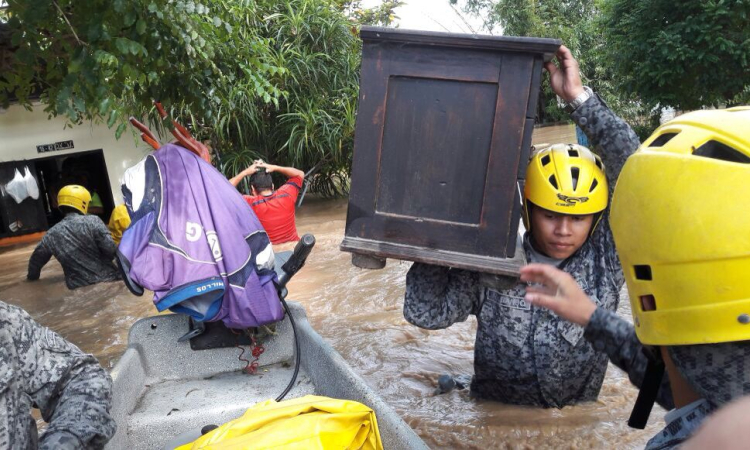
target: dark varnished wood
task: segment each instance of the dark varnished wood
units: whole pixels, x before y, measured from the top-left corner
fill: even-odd
[[[404,43],[475,49],[486,49],[505,52],[515,51],[527,54],[530,53],[543,55],[545,61],[550,60],[561,44],[560,40],[556,39],[525,37],[494,36],[410,30],[364,26],[360,31],[360,37],[365,42],[371,41]]]
[[[377,262],[385,258],[391,257],[395,254],[399,255],[399,259],[440,265],[498,275],[511,276],[518,276],[518,268],[527,263],[519,238],[516,252],[512,258],[493,258],[484,256],[438,250],[426,249],[419,247],[357,238],[346,237],[341,244],[359,258],[353,260],[354,265],[361,268],[381,268],[385,266],[385,262],[381,263]],[[359,263],[363,255],[369,255],[374,262],[375,267]]]
[[[497,89],[496,84],[395,76],[389,82],[386,112],[374,213],[399,215],[407,218],[453,222],[476,226],[480,223],[485,185],[484,179],[473,175],[484,172],[488,163]],[[436,155],[436,149],[446,149]]]
[[[361,35],[364,41],[351,187],[345,239],[341,250],[381,258],[396,258],[477,270],[499,274],[516,274],[522,262],[517,247],[517,231],[521,210],[521,189],[531,138],[543,60],[559,46],[559,41],[547,39],[480,37],[364,27]]]

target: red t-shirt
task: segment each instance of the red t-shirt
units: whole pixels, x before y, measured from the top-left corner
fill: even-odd
[[[252,196],[244,195],[243,197],[252,208],[267,233],[272,244],[277,244],[299,240],[296,229],[295,220],[295,204],[303,181],[303,177],[294,177],[288,179],[286,183],[269,196]]]

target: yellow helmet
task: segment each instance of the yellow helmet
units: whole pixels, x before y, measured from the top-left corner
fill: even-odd
[[[750,106],[723,110],[698,111],[680,116],[659,128],[626,163],[619,178],[614,195],[610,221],[629,290],[636,331],[640,341],[648,345],[683,345],[750,340],[750,207],[747,200],[750,193]]]
[[[585,147],[574,144],[556,144],[541,150],[532,155],[527,170],[524,198],[524,222],[527,229],[531,229],[529,214],[528,202],[548,210],[564,214],[577,215],[597,214],[607,208],[609,192],[603,164],[600,158]]]
[[[58,202],[58,207],[65,206],[73,208],[79,211],[83,214],[87,214],[88,207],[91,200],[91,196],[88,190],[82,186],[78,185],[67,185],[60,189],[57,196]]]

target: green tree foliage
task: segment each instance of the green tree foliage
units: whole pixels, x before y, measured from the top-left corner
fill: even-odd
[[[689,0],[676,3],[668,0],[608,0],[603,3],[602,30],[607,39],[606,56],[619,80],[624,95],[634,96],[648,106],[668,106],[687,110],[748,100],[750,85],[750,0]]]
[[[393,10],[403,5],[407,2],[393,0],[384,0],[378,5],[372,8],[363,8],[361,0],[336,0],[340,8],[358,23],[365,25],[391,26],[398,17]]]
[[[239,65],[228,59],[228,55],[251,54],[246,47],[263,46],[256,38],[246,42],[235,38],[232,14],[220,3],[156,0],[94,0],[83,2],[71,0],[9,0],[6,13],[5,35],[11,37],[3,44],[12,51],[10,61],[4,61],[0,78],[0,103],[7,105],[11,97],[28,107],[31,94],[41,92],[41,99],[51,115],[65,115],[74,124],[87,119],[104,120],[111,126],[118,124],[117,137],[126,129],[125,120],[128,115],[149,107],[154,97],[168,104],[189,104],[202,113],[212,113],[220,101],[219,92],[238,75]],[[248,61],[245,68],[275,97],[280,93],[267,81],[273,68],[260,64],[257,59]]]
[[[465,0],[464,10],[483,18],[487,29],[501,28],[505,35],[531,36],[560,38],[579,60],[583,81],[600,94],[614,110],[631,124],[641,138],[645,138],[658,126],[660,107],[670,106],[684,110],[710,106],[750,102],[750,30],[747,26],[750,13],[750,0],[690,0],[678,3],[661,0]],[[559,107],[556,99],[545,80],[538,110],[540,122],[567,120],[567,116]]]
[[[483,18],[485,28],[489,30],[500,28],[505,36],[521,36],[544,37],[561,39],[566,46],[570,48],[579,61],[582,74],[586,82],[599,92],[604,89],[592,75],[597,71],[599,37],[593,30],[597,10],[594,0],[467,0],[463,5],[466,12]],[[542,123],[568,120],[568,116],[563,110],[545,77],[542,86],[542,90],[537,107],[538,121]]]
[[[258,98],[253,86],[233,88],[222,104],[227,106],[214,118],[213,123],[203,123],[201,129],[225,148],[231,148],[224,159],[225,173],[232,175],[247,167],[254,159],[260,158],[275,164],[290,165],[306,170],[323,161],[313,184],[314,189],[326,195],[337,195],[350,165],[358,89],[358,72],[360,56],[360,43],[353,24],[334,2],[315,0],[262,0],[255,2],[256,9],[252,14],[237,10],[236,14],[246,14],[253,30],[267,45],[268,65],[282,69],[271,81],[281,92],[278,102],[268,102]]]
[[[341,194],[351,162],[361,46],[357,34],[359,20],[384,25],[394,20],[393,9],[401,2],[391,2],[370,12],[361,8],[358,1],[326,0],[104,0],[8,0],[9,7],[0,13],[0,105],[15,101],[28,107],[36,96],[40,96],[50,115],[65,115],[71,125],[90,120],[103,122],[116,129],[117,138],[128,128],[126,118],[131,115],[147,119],[168,137],[152,108],[152,99],[159,99],[179,121],[189,126],[196,137],[208,140],[221,157],[221,169],[232,176],[256,158],[306,169],[318,165],[319,171],[312,187],[327,195]]]
[[[313,191],[330,197],[346,194],[351,163],[358,93],[361,44],[357,35],[357,27],[362,24],[387,26],[396,18],[394,11],[402,2],[386,1],[376,8],[363,9],[360,1],[328,0],[261,0],[256,2],[255,22],[252,28],[268,43],[271,55],[270,64],[284,70],[273,82],[283,92],[277,104],[242,98],[243,107],[228,110],[217,119],[217,128],[212,135],[220,142],[230,142],[233,149],[224,160],[225,173],[233,176],[257,158],[279,164],[295,166],[307,170],[316,166],[316,172],[311,181]],[[237,95],[244,96],[246,91],[238,89]],[[236,114],[244,114],[242,121],[235,118]],[[230,104],[238,104],[237,99],[231,99]]]

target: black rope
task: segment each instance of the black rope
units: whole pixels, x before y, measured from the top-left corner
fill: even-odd
[[[631,428],[640,429],[644,429],[646,425],[657,396],[664,375],[665,367],[663,361],[653,357],[649,357],[647,366],[643,381],[637,399],[630,416],[628,424]]]
[[[278,402],[282,400],[289,392],[292,389],[297,378],[300,366],[300,353],[299,342],[295,323],[294,319],[284,298],[283,297],[280,299],[289,318],[293,333],[295,344],[295,367],[294,372],[292,378],[289,383],[285,389],[275,400]]]

